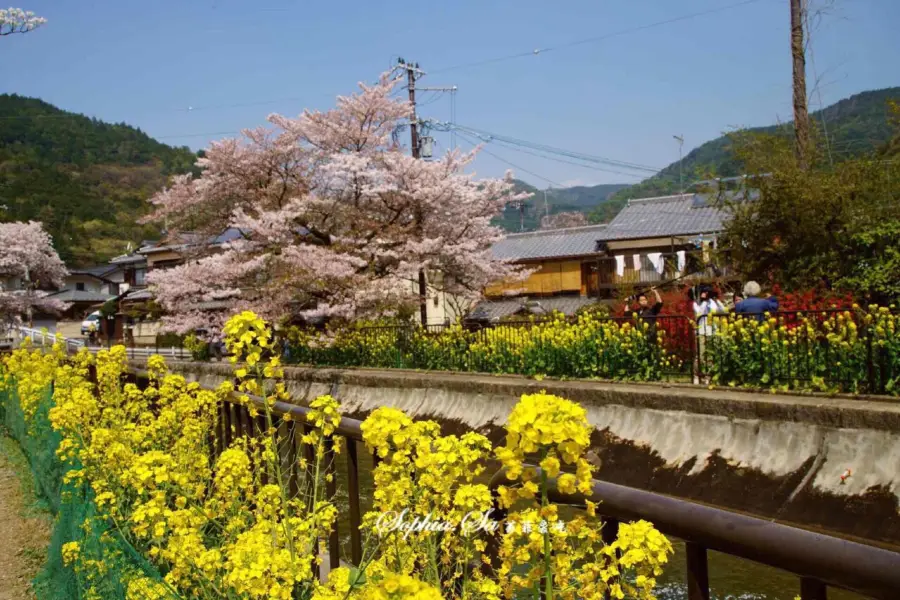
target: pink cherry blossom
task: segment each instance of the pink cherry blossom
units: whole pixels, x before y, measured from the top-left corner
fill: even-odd
[[[0,224],[0,320],[6,321],[15,320],[27,312],[29,307],[35,312],[48,312],[55,313],[66,309],[66,304],[53,299],[45,298],[47,290],[63,287],[68,272],[53,247],[51,238],[39,222],[13,222]]]
[[[0,9],[0,36],[16,33],[26,33],[48,22],[45,18],[35,16],[34,12],[24,10],[17,8],[10,8],[6,9]]]
[[[242,238],[202,253],[180,267],[148,274],[159,303],[169,312],[168,323],[179,330],[214,324],[223,315],[247,307],[268,318],[331,316],[349,319],[387,314],[402,305],[419,303],[415,285],[420,268],[433,275],[429,281],[441,281],[440,289],[463,301],[475,300],[489,282],[521,275],[517,267],[493,258],[490,247],[503,233],[490,222],[507,204],[529,196],[515,193],[511,173],[502,179],[477,179],[466,171],[476,154],[453,151],[436,161],[415,160],[394,142],[394,134],[410,115],[409,103],[390,97],[397,81],[384,74],[376,85],[360,85],[359,93],[338,99],[337,108],[324,112],[305,111],[298,117],[269,116],[273,129],[246,130],[241,138],[214,142],[198,162],[203,175],[176,177],[169,188],[150,199],[156,209],[147,220],[166,221],[170,229],[195,231],[213,236],[230,227],[240,229]],[[215,314],[206,309],[215,300]]]

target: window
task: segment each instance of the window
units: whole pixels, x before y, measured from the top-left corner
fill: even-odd
[[[76,291],[85,291],[85,283],[83,282],[77,282],[76,285]]]
[[[120,290],[119,283],[110,283],[109,286],[109,293],[113,295],[118,295],[120,294]]]
[[[144,285],[145,281],[145,277],[146,271],[145,269],[137,269],[135,272],[135,285]]]

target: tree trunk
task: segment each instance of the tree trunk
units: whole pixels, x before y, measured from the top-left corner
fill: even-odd
[[[806,91],[804,35],[803,26],[806,0],[790,0],[791,14],[791,46],[793,73],[793,101],[795,144],[795,153],[800,167],[805,170],[808,166],[810,130]]]

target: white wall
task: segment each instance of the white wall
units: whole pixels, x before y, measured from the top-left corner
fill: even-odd
[[[74,290],[78,289],[78,284],[83,284],[83,288],[85,291],[96,292],[105,292],[104,286],[101,281],[93,277],[82,275],[68,275],[66,279],[64,290]]]

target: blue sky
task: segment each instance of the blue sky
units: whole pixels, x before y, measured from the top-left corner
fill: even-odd
[[[788,0],[757,0],[733,7],[740,0],[458,0],[454,2],[300,2],[296,0],[161,0],[146,2],[116,0],[54,1],[32,0],[20,6],[50,19],[40,31],[1,39],[0,91],[39,97],[63,108],[106,120],[134,124],[165,143],[201,148],[211,140],[262,123],[269,112],[296,115],[305,107],[327,109],[336,95],[350,93],[359,80],[373,80],[399,57],[418,61],[427,74],[419,86],[457,86],[457,122],[470,127],[579,152],[660,168],[679,158],[674,134],[685,135],[684,152],[737,126],[764,125],[791,118]],[[812,61],[808,61],[810,88],[818,76],[819,90],[811,95],[811,109],[826,105],[859,91],[900,85],[900,3],[896,0],[837,0],[812,33]],[[553,183],[566,185],[640,181],[642,173],[608,173],[535,157],[492,143],[486,150],[522,168],[516,174],[541,188]],[[450,120],[450,96],[425,93],[421,117]],[[474,166],[480,176],[498,176],[510,165],[483,153]],[[474,66],[453,67],[538,49],[553,48],[535,55]],[[713,9],[721,11],[640,30],[633,29]],[[563,47],[571,42],[622,31],[626,33],[595,42]],[[438,152],[448,149],[450,141],[446,134],[435,134]],[[830,0],[809,0],[815,9]]]

